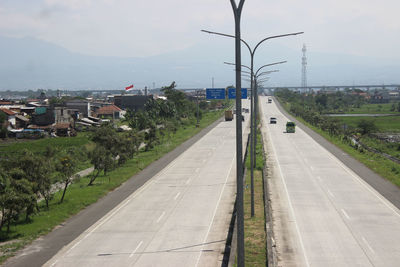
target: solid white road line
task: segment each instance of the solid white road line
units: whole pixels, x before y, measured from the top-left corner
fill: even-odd
[[[350,217],[349,216],[344,209],[341,209],[342,212],[347,219],[350,220]]]
[[[142,245],[143,241],[140,241],[140,242],[133,252],[131,253],[129,257],[131,258],[136,252],[140,247]]]
[[[364,237],[362,237],[362,239],[370,251],[375,254],[375,252]]]
[[[164,211],[157,220],[156,222],[158,223],[162,218],[165,214],[165,211]]]
[[[334,197],[334,194],[328,189],[327,191],[330,196],[333,197]]]
[[[179,192],[175,195],[174,200],[176,200],[180,194],[180,192]]]

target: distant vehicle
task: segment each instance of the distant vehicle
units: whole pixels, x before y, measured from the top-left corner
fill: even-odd
[[[247,108],[242,108],[242,112],[249,113],[249,109]]]
[[[268,98],[268,103],[272,103],[272,99],[270,98]]]
[[[277,119],[274,117],[270,117],[270,124],[276,124],[277,123]]]
[[[229,121],[233,120],[233,111],[231,110],[226,110],[225,113],[225,121]]]
[[[244,121],[244,117],[245,116],[241,115],[236,114],[236,118],[240,118],[241,116],[242,121]]]
[[[295,123],[293,122],[288,121],[286,124],[286,132],[289,133],[295,133]]]

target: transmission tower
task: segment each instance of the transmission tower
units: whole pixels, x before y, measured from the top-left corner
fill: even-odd
[[[302,53],[303,51],[302,64],[302,81],[301,86],[304,88],[302,89],[306,89],[307,85],[307,63],[306,50],[306,46],[307,45],[303,44]]]

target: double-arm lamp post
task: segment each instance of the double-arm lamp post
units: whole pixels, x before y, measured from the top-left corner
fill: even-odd
[[[250,70],[251,74],[251,112],[255,115],[251,116],[254,126],[256,122],[256,110],[255,106],[256,96],[257,92],[254,92],[253,82],[254,74],[253,70],[254,68],[254,59],[255,53],[258,47],[264,42],[271,39],[279,38],[288,36],[292,36],[302,34],[305,32],[298,32],[279,35],[278,35],[267,37],[258,42],[254,48],[252,49],[248,43],[244,40],[240,38],[240,34],[238,38],[237,33],[236,36],[228,34],[216,32],[205,30],[201,30],[202,32],[233,38],[235,38],[237,43],[237,39],[240,39],[240,43],[241,41],[248,49],[250,54],[251,60]],[[256,131],[252,131],[254,132],[251,135],[252,144],[255,148],[256,143]],[[254,156],[254,160],[255,158],[255,149],[253,150]],[[238,88],[236,88],[236,89],[238,93]]]
[[[243,170],[242,147],[242,120],[237,118],[236,123],[236,144],[237,190],[237,245],[238,243],[237,252],[237,267],[244,267],[244,227],[243,204]],[[230,1],[234,15],[235,25],[235,35],[229,35],[212,32],[204,31],[209,33],[221,35],[233,38],[235,38],[235,46],[236,92],[236,109],[239,114],[238,118],[242,117],[241,116],[241,42],[245,43],[249,50],[251,55],[251,69],[253,69],[253,59],[256,48],[263,42],[269,39],[299,34],[299,33],[268,37],[259,42],[255,48],[251,50],[249,45],[241,39],[240,24],[242,10],[245,0],[241,0],[237,5],[235,0],[230,0]],[[253,79],[253,75],[251,75],[251,79]]]
[[[277,71],[270,71],[259,73],[263,68],[271,66],[285,63],[288,61],[282,61],[273,63],[266,64],[258,68],[254,74],[252,68],[245,65],[241,65],[241,66],[250,70],[250,74],[249,72],[242,71],[251,75],[250,79],[251,87],[251,112],[250,117],[251,121],[250,128],[250,163],[251,167],[250,169],[251,179],[250,183],[251,193],[251,217],[253,217],[255,212],[254,203],[254,169],[256,160],[255,156],[256,144],[253,138],[256,138],[256,124],[255,115],[256,113],[255,102],[254,100],[256,96],[256,86],[254,86],[255,81],[257,81],[257,78],[265,74],[268,74]],[[224,64],[231,65],[235,65],[234,63],[224,62]]]

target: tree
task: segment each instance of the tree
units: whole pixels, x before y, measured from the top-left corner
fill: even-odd
[[[60,200],[60,203],[62,203],[64,199],[66,191],[68,187],[68,186],[72,181],[74,177],[74,175],[76,171],[76,161],[69,155],[62,155],[59,159],[57,170],[59,171],[61,178],[61,180],[64,184],[64,188],[62,196]]]
[[[6,120],[7,118],[5,113],[1,111],[0,112],[0,138],[6,138],[7,136],[8,131],[5,125]]]
[[[179,116],[183,116],[187,115],[187,111],[186,109],[188,101],[184,93],[175,89],[176,85],[173,81],[170,86],[162,87],[161,91],[163,91],[165,96],[166,96],[168,101],[170,101],[174,104],[176,109],[178,112]]]
[[[6,222],[7,226],[7,234],[10,230],[11,223],[18,221],[21,214],[32,202],[35,198],[29,181],[25,179],[14,179],[10,176],[3,174],[0,178],[1,180],[0,193],[0,205],[2,214],[2,218],[0,222],[0,231]]]
[[[94,166],[94,171],[90,178],[90,180],[87,186],[91,186],[96,179],[102,171],[103,171],[106,176],[107,171],[112,167],[113,163],[113,158],[111,153],[107,149],[102,146],[98,144],[97,144],[94,150],[89,154],[90,156],[91,162]]]
[[[377,128],[374,122],[375,121],[370,120],[362,119],[357,123],[357,126],[360,130],[362,135],[368,134],[372,132],[377,130]]]
[[[49,206],[49,201],[52,196],[51,191],[52,179],[52,175],[54,168],[53,162],[51,161],[51,157],[46,157],[24,150],[22,154],[18,159],[17,164],[18,168],[24,172],[24,177],[31,183],[33,192],[35,193],[37,197],[42,196],[45,200],[47,209]],[[31,212],[33,212],[33,207],[36,205],[37,210],[39,210],[36,200],[28,209],[27,216],[27,221]],[[51,152],[50,149],[47,149],[45,155],[50,156]]]
[[[157,137],[157,128],[155,124],[151,124],[149,128],[145,133],[146,146],[145,149],[147,151],[152,148],[153,148],[155,143],[156,143]]]

